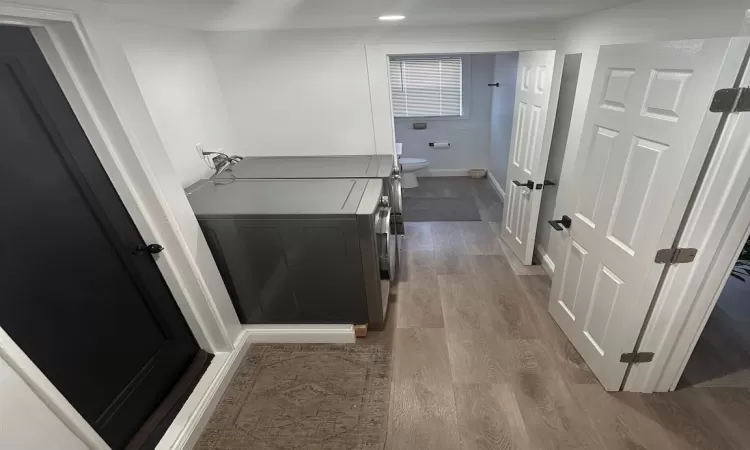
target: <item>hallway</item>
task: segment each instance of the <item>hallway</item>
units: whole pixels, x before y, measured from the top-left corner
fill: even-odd
[[[747,426],[750,407],[750,389],[693,388],[667,394],[606,393],[547,312],[550,281],[545,275],[517,275],[510,264],[510,252],[499,239],[499,222],[433,222],[407,223],[401,281],[393,302],[386,331],[372,332],[358,343],[385,343],[393,350],[393,378],[387,444],[388,449],[518,449],[587,448],[598,449],[639,448],[660,449],[715,448],[720,449],[745,448],[750,436]]]

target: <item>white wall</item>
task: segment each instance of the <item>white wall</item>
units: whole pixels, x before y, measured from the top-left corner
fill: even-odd
[[[699,0],[644,0],[639,2],[584,16],[564,22],[559,31],[560,44],[558,58],[571,53],[582,53],[582,58],[571,122],[561,174],[561,179],[554,217],[571,212],[576,198],[575,183],[571,180],[581,137],[586,108],[588,103],[599,46],[612,44],[699,38],[735,36],[746,33],[745,10],[749,6],[747,0],[718,0],[710,2]],[[556,264],[556,271],[560,267],[558,254],[563,247],[562,233],[552,234],[547,252]]]
[[[186,187],[199,179],[209,176],[213,172],[198,156],[195,146],[200,142],[206,149],[213,150],[223,148],[225,153],[232,154],[237,147],[212,60],[207,47],[204,32],[180,30],[135,23],[118,24],[117,31],[139,87],[158,132],[182,186]]]
[[[500,83],[499,87],[492,87],[490,142],[490,171],[502,189],[506,189],[506,180],[515,103],[515,94],[518,65],[518,52],[504,53],[495,55],[492,82]]]
[[[69,429],[58,418],[27,385],[15,370],[6,363],[4,359],[0,358],[0,449],[27,450],[49,449],[62,450],[86,450],[87,446]]]
[[[492,82],[494,59],[494,54],[478,54],[474,55],[461,55],[463,62],[463,79],[464,113],[461,118],[437,118],[431,119],[409,118],[395,118],[395,141],[403,143],[403,156],[428,159],[429,163],[429,171],[438,176],[443,171],[467,170],[474,168],[488,168],[489,156],[491,89],[487,84]],[[451,142],[451,148],[429,148],[429,142]],[[427,130],[414,130],[412,124],[416,122],[427,122]]]
[[[211,34],[210,46],[233,125],[237,132],[239,155],[311,155],[338,154],[375,154],[372,134],[372,123],[369,111],[369,92],[364,50],[362,43],[349,39],[338,39],[322,34],[312,40],[293,32],[286,33],[232,32]]]
[[[385,27],[351,30],[310,30],[215,32],[209,33],[209,47],[239,144],[239,153],[245,155],[313,155],[336,154],[376,154],[366,46],[389,44],[480,42],[511,41],[525,39],[553,39],[554,26],[528,24],[524,26],[435,27],[431,28]]]

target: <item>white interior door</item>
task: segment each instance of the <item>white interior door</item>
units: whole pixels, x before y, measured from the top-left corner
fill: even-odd
[[[621,354],[632,351],[643,324],[664,265],[653,262],[657,249],[671,247],[710,143],[710,139],[697,140],[701,126],[716,128],[718,114],[707,111],[715,90],[719,81],[723,66],[731,57],[735,73],[744,52],[729,51],[730,38],[673,42],[606,46],[600,49],[573,179],[577,180],[575,208],[567,214],[572,220],[567,238],[562,270],[555,271],[550,302],[550,312],[607,390],[619,390],[628,364],[619,362]]]
[[[555,51],[532,51],[519,53],[512,133],[505,190],[506,195],[501,236],[524,265],[531,265],[535,235],[541,202],[542,188],[550,145],[543,146],[547,117],[555,55]]]

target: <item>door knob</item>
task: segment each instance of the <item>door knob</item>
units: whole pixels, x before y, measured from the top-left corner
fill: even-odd
[[[134,251],[133,254],[144,252],[142,253],[154,254],[161,253],[164,249],[164,247],[158,244],[152,244],[148,245],[144,244],[140,244]]]
[[[516,180],[512,180],[513,184],[520,187],[525,187],[531,190],[532,189],[534,189],[534,182],[531,180],[529,180],[525,183],[520,182]]]
[[[554,228],[554,229],[558,231],[562,231],[563,227],[568,228],[570,228],[572,221],[567,215],[563,215],[561,219],[559,220],[551,220],[547,222]]]

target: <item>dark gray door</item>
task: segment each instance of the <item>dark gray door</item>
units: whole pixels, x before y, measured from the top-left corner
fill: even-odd
[[[144,243],[96,156],[29,30],[21,27],[0,27],[0,208],[2,215],[0,222],[0,325],[93,427],[114,449],[124,446],[166,396],[199,350],[151,255],[133,250]]]

